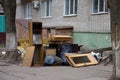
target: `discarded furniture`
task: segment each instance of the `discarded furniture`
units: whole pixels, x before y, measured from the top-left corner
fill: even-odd
[[[72,43],[72,36],[66,35],[54,35],[49,39],[52,41],[71,41]]]
[[[45,56],[50,55],[48,54],[56,55],[56,48],[46,48],[45,51]]]
[[[64,41],[71,41],[72,42],[73,28],[72,26],[54,26],[52,27],[44,27],[42,30],[43,40],[43,44],[48,44],[46,45],[51,44],[55,44],[53,43],[57,44],[60,44]]]
[[[25,57],[24,58],[22,66],[23,65],[24,66],[28,66],[28,67],[32,66],[32,64],[34,53],[35,46],[28,46],[26,49]]]
[[[32,54],[31,57],[32,58],[27,58],[27,60],[29,59],[32,65],[30,65],[30,64],[29,62],[29,66],[37,66],[43,65],[43,52],[42,37],[42,23],[40,22],[29,22],[29,39],[30,47],[32,47],[31,49],[27,49],[26,51],[25,57],[23,63],[25,65],[24,61],[25,63],[26,61],[25,61],[27,56],[27,52],[30,52],[28,51],[27,50],[32,50],[32,52],[28,53],[29,55]],[[33,46],[35,47],[33,49],[32,45]],[[32,59],[32,63],[31,61]]]
[[[48,56],[46,55],[49,54],[53,54],[61,58],[60,53],[60,47],[63,43],[67,42],[65,43],[71,43],[72,45],[73,39],[72,41],[73,27],[71,26],[55,26],[51,27],[45,27],[47,28],[44,27],[42,31],[43,32],[42,36],[43,34],[43,40],[44,48],[45,56],[44,57]],[[47,48],[45,47],[49,47],[49,49]],[[76,51],[75,48],[74,50]]]
[[[33,66],[38,65],[36,66],[41,65],[43,65],[43,51],[42,38],[42,22],[30,22],[30,30],[29,34],[31,34],[29,36],[30,40],[29,38],[30,44],[31,46],[35,46],[34,54],[33,61]]]
[[[77,54],[73,53],[75,54],[66,54],[66,57],[69,64],[73,67],[78,67],[85,66],[98,64],[97,60],[90,54],[89,53],[85,54]]]

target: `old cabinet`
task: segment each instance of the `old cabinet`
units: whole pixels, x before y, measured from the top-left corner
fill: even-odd
[[[42,23],[40,22],[30,22],[30,25],[29,32],[30,30],[29,35],[30,45],[33,46],[35,46],[33,60],[33,66],[34,66],[38,65],[36,66],[41,65],[43,64],[43,52],[42,39]]]

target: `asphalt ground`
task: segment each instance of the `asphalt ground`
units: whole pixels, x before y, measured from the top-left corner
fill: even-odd
[[[100,64],[91,66],[81,67],[76,68],[69,66],[48,66],[32,67],[26,67],[24,66],[11,64],[5,63],[0,62],[0,80],[109,80],[110,76],[111,78],[112,72],[112,64],[108,64],[107,66],[104,66],[104,64]]]

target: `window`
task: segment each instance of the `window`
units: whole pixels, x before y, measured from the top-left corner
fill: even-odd
[[[76,67],[86,66],[87,64],[87,66],[92,65],[98,64],[98,62],[91,54],[85,53],[87,54],[65,54],[66,58],[68,62],[71,66]]]
[[[70,15],[76,15],[77,13],[77,0],[65,0],[65,5],[64,9],[65,7],[64,11],[64,15],[67,15],[65,16]]]
[[[108,11],[108,7],[107,0],[93,0],[93,13],[107,13]]]
[[[46,0],[42,1],[42,17],[46,18],[47,17],[51,17],[52,13],[51,14],[52,10],[51,12],[52,8],[52,0]]]
[[[27,3],[25,6],[25,18],[27,19],[31,19],[32,17],[32,3]]]

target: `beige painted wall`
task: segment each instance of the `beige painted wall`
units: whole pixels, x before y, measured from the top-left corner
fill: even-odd
[[[62,14],[64,14],[64,0],[52,0],[52,17],[48,18],[42,18],[41,13],[41,5],[40,3],[40,8],[38,9],[33,9],[32,16],[32,21],[39,21],[43,23],[43,27],[61,26],[74,26],[74,32],[110,32],[110,16],[109,12],[108,14],[92,14],[92,0],[78,0],[78,12],[77,16],[66,17]],[[24,11],[23,4],[22,6],[20,0],[17,0],[17,9],[16,18],[24,18]]]

